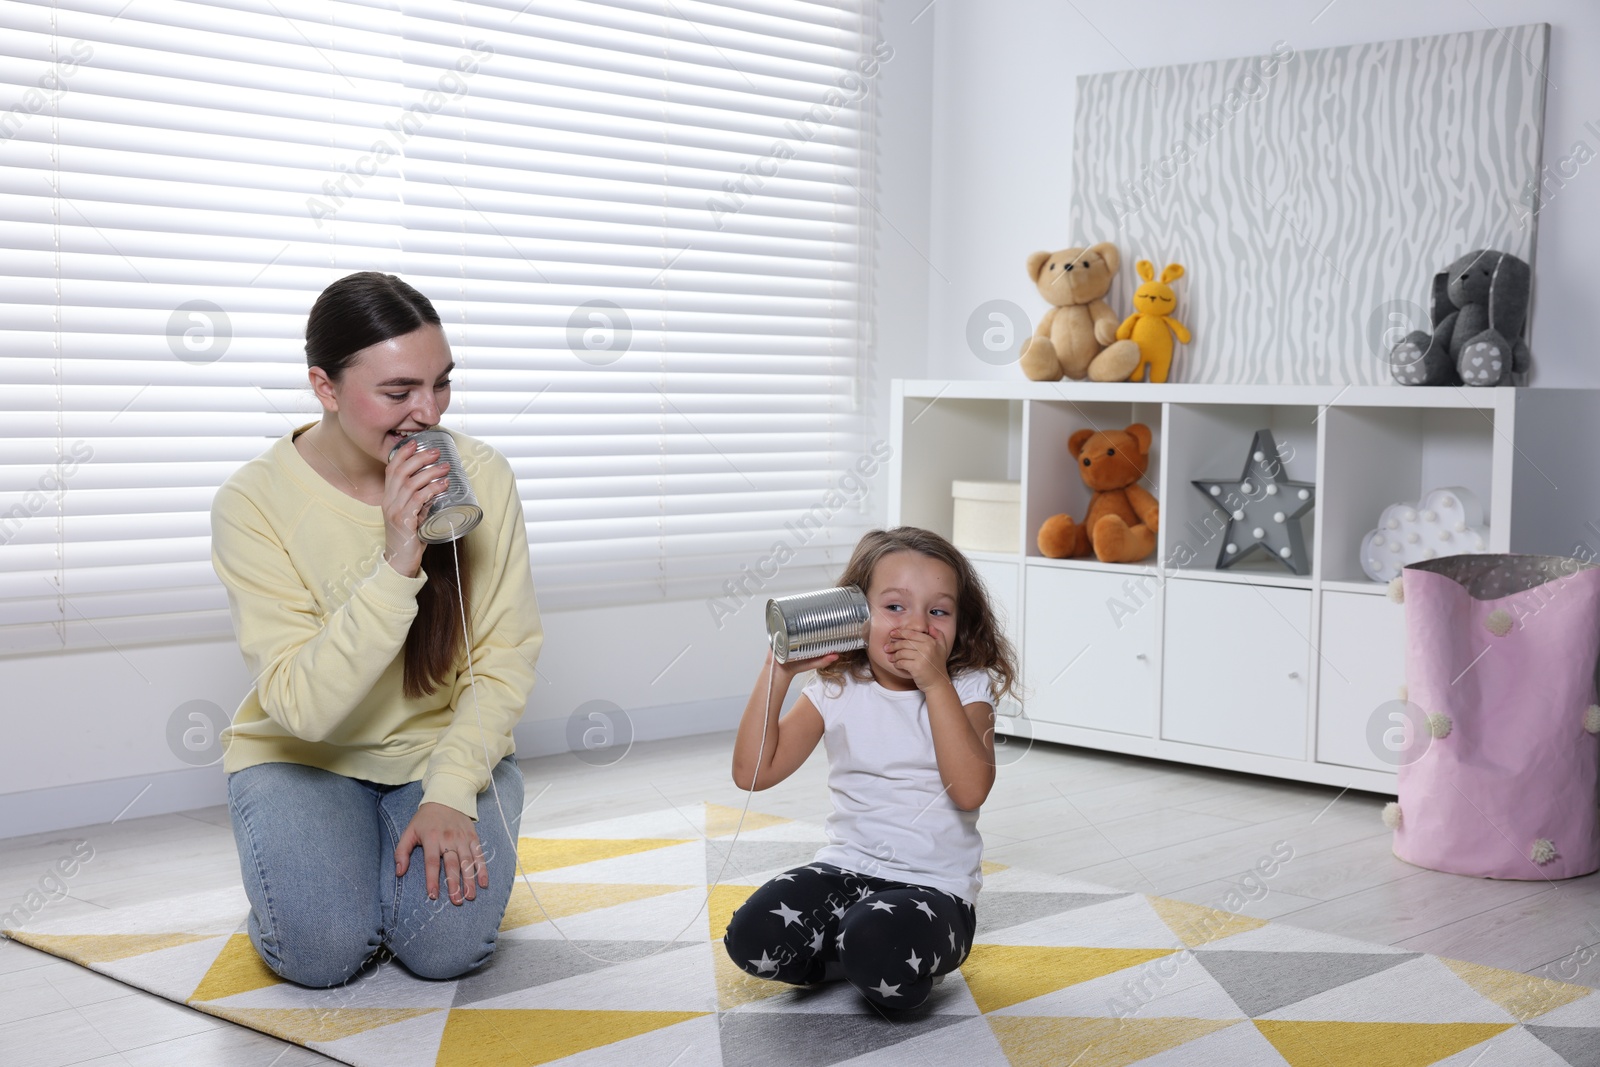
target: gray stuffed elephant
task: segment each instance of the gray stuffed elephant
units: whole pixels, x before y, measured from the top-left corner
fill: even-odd
[[[1389,358],[1393,378],[1403,385],[1450,385],[1493,386],[1511,383],[1513,374],[1522,375],[1530,368],[1530,350],[1523,339],[1531,291],[1531,270],[1528,264],[1511,254],[1490,250],[1471,251],[1434,276],[1431,308],[1432,332],[1415,330],[1394,347]]]

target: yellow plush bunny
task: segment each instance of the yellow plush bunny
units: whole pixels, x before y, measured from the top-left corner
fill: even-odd
[[[1184,275],[1184,268],[1175,262],[1166,266],[1159,280],[1155,279],[1153,264],[1145,259],[1136,263],[1136,271],[1144,281],[1138,288],[1133,298],[1136,311],[1126,318],[1115,334],[1118,340],[1133,339],[1139,350],[1141,359],[1128,380],[1142,381],[1148,365],[1150,382],[1158,383],[1168,381],[1173,352],[1173,335],[1186,344],[1192,339],[1189,331],[1170,314],[1175,310],[1176,298],[1169,284]]]

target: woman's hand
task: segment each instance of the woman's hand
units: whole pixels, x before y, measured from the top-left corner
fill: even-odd
[[[889,662],[897,668],[909,674],[919,689],[925,692],[936,685],[949,682],[947,666],[950,654],[949,639],[945,635],[906,628],[891,629],[886,649]]]
[[[431,499],[447,489],[447,475],[442,464],[434,466],[441,453],[434,448],[420,450],[413,440],[400,445],[386,468],[384,496],[381,506],[385,524],[386,547],[384,557],[396,571],[407,577],[416,577],[420,570],[422,554],[426,546],[416,534],[425,509]]]
[[[487,868],[472,820],[459,811],[439,803],[423,803],[402,834],[395,851],[396,877],[403,877],[408,869],[413,848],[421,847],[424,855],[427,895],[430,900],[437,899],[441,866],[444,874],[449,898],[453,904],[460,905],[465,900],[474,900],[478,888],[488,889],[489,883]]]

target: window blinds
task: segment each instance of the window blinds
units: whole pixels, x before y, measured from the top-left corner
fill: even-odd
[[[858,395],[871,249],[861,183],[870,181],[870,81],[892,52],[875,41],[868,1],[747,0],[736,7],[686,0],[516,3],[233,0],[223,3],[65,1],[0,4],[0,107],[0,195],[0,653],[228,634],[227,600],[209,565],[209,503],[218,484],[277,437],[321,416],[305,382],[304,315],[324,285],[356,269],[396,272],[430,297],[442,316],[458,367],[446,423],[506,454],[517,475],[544,609],[702,597],[714,617],[771,588],[830,582],[864,526],[863,488],[885,457],[867,446]]]

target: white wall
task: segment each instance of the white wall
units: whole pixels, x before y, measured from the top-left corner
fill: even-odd
[[[222,641],[0,659],[0,727],[0,837],[110,821],[136,799],[128,818],[225,802],[221,767],[189,768],[167,746],[167,723],[184,702],[204,699],[232,712],[251,683],[234,644]],[[639,740],[733,728],[760,665],[764,633],[759,604],[747,605],[719,629],[704,601],[549,614],[544,618],[547,636],[527,714],[517,732],[518,752],[526,756],[567,750],[567,720],[589,700],[606,700],[627,711]],[[875,416],[878,436],[886,436],[889,380],[924,373],[927,322],[930,86],[934,22],[895,2],[884,13],[882,37],[895,51],[873,84],[879,96],[879,137],[884,149],[875,189],[878,309],[877,344],[863,400]],[[877,521],[884,517],[885,469],[872,488]],[[729,577],[736,577],[740,560],[730,560]],[[799,591],[774,584],[771,594]]]
[[[934,9],[922,11],[925,0],[883,0],[881,36],[894,50],[893,59],[885,65],[877,86],[879,111],[877,133],[879,152],[877,188],[872,198],[876,257],[876,315],[873,323],[875,392],[871,398],[880,436],[888,436],[888,383],[894,378],[923,376],[927,371],[930,278],[934,277],[931,265],[931,135],[933,120]]]
[[[1108,235],[1070,233],[1067,228],[1076,79],[1081,74],[1264,54],[1280,39],[1298,50],[1540,22],[1551,23],[1551,61],[1545,119],[1545,163],[1552,166],[1580,140],[1600,154],[1600,69],[1588,59],[1600,45],[1600,6],[1586,0],[1438,0],[1400,4],[1387,0],[1311,0],[1289,4],[1259,0],[1146,0],[1137,4],[1063,4],[1050,0],[939,0],[926,17],[935,18],[934,100],[929,377],[1020,379],[1015,366],[995,367],[974,357],[963,341],[968,315],[988,299],[1011,299],[1036,319],[1046,308],[1024,271],[1028,253],[1105,239]],[[1600,160],[1587,165],[1546,203],[1538,219],[1532,346],[1537,386],[1600,386],[1587,309],[1591,251],[1600,244]],[[1419,277],[1409,298],[1425,304],[1430,277]]]

